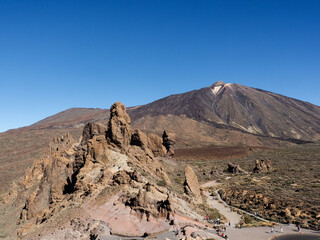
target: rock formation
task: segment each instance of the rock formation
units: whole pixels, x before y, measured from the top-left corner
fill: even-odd
[[[74,170],[72,164],[74,160],[73,157],[74,151],[72,148],[74,141],[69,135],[62,136],[64,137],[54,139],[48,151],[48,157],[37,162],[27,173],[23,183],[27,188],[36,187],[36,190],[29,196],[21,213],[21,220],[29,220],[36,217],[36,222],[40,223],[46,219],[51,213],[49,210],[49,206],[61,201],[68,185],[71,181]],[[37,181],[40,181],[39,185]]]
[[[245,173],[247,172],[243,170],[239,165],[231,163],[228,163],[228,167],[227,171],[230,173],[237,174],[241,173]]]
[[[18,234],[24,234],[30,230],[34,224],[41,224],[53,217],[63,208],[67,208],[71,204],[82,204],[87,201],[86,199],[103,193],[103,189],[109,188],[118,191],[123,188],[118,200],[122,204],[117,211],[125,212],[128,207],[132,210],[126,214],[134,214],[138,222],[142,219],[149,221],[168,227],[168,222],[164,225],[156,219],[170,220],[174,214],[174,200],[166,188],[157,186],[156,182],[161,181],[167,185],[171,184],[164,168],[156,158],[158,156],[164,156],[166,150],[162,144],[161,138],[153,134],[147,135],[139,130],[131,130],[130,125],[130,119],[123,104],[119,103],[112,104],[108,127],[98,123],[88,123],[84,128],[80,142],[76,143],[69,135],[54,139],[47,152],[47,157],[36,162],[27,172],[25,178],[21,184],[28,194],[20,216],[21,227]],[[110,223],[110,229],[120,233],[128,231]],[[191,184],[192,194],[200,195]],[[145,172],[149,178],[142,177],[141,172]],[[145,234],[139,230],[135,234]],[[92,214],[97,214],[94,210]]]
[[[185,169],[185,181],[184,183],[185,193],[189,196],[193,198],[195,203],[201,203],[202,201],[201,196],[200,185],[198,181],[198,179],[192,168],[188,165]]]
[[[175,156],[174,155],[174,146],[175,142],[169,138],[168,134],[164,130],[162,137],[163,145],[165,146],[167,153],[166,151],[166,156],[171,157]]]
[[[254,173],[258,173],[272,170],[272,165],[270,160],[268,159],[263,160],[263,159],[261,160],[256,160],[255,165],[255,167],[252,172]]]
[[[110,111],[110,118],[108,123],[107,138],[111,143],[113,143],[119,147],[125,149],[130,145],[131,134],[132,134],[130,126],[131,120],[129,116],[126,111],[126,107],[121,103],[120,102],[116,102],[111,106]]]

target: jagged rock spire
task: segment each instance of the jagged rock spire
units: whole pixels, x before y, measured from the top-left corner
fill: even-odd
[[[112,143],[113,143],[119,147],[125,149],[130,145],[131,137],[132,132],[130,126],[131,120],[128,114],[127,114],[125,105],[119,102],[115,102],[111,107],[110,112],[110,118],[108,124],[108,130],[106,135],[108,140]]]

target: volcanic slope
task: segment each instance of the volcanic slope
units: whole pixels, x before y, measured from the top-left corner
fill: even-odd
[[[220,128],[237,130],[258,135],[286,139],[298,139],[310,141],[320,140],[320,107],[312,104],[270,92],[237,84],[227,84],[223,82],[217,82],[211,86],[189,92],[170,96],[128,111],[134,121],[141,119],[147,115],[153,116],[166,115],[171,114],[177,116],[182,116]]]
[[[320,107],[309,103],[266,91],[237,84],[217,82],[212,85],[201,89],[179,94],[172,95],[145,105],[128,108],[128,112],[134,123],[138,121],[143,121],[147,116],[152,117],[173,115],[194,120],[208,125],[213,127],[231,130],[236,130],[252,134],[283,139],[292,140],[316,141],[320,139]],[[79,124],[84,124],[90,121],[101,121],[108,122],[105,118],[107,110],[98,109],[73,108],[54,115],[36,123],[30,127],[34,129],[45,128],[75,127]],[[145,128],[146,131],[154,129]]]

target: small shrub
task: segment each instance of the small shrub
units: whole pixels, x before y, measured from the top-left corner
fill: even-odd
[[[253,222],[253,218],[252,217],[248,215],[244,215],[243,218],[244,223],[247,224],[252,224]]]
[[[157,185],[160,186],[165,187],[167,185],[165,181],[161,180],[159,181],[158,181]]]

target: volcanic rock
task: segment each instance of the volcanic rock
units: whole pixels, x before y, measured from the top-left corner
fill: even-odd
[[[108,129],[106,135],[108,139],[111,143],[113,143],[119,147],[125,149],[130,145],[131,138],[131,134],[132,134],[130,126],[131,120],[129,116],[126,111],[126,107],[121,103],[120,102],[116,102],[111,106],[110,111],[110,118],[108,124]]]
[[[140,130],[139,129],[135,129],[131,137],[131,142],[130,144],[134,146],[138,146],[148,154],[148,155],[153,156],[162,156],[165,154],[165,150],[163,144],[162,146],[161,138],[153,134],[148,135],[148,136]]]
[[[131,209],[137,212],[142,219],[145,216],[147,220],[150,220],[150,216],[156,218],[162,217],[168,220],[170,220],[171,215],[175,213],[172,205],[172,201],[168,192],[166,189],[148,183],[140,188],[138,193],[134,198],[128,199],[125,203],[126,205],[131,207]]]
[[[101,123],[89,122],[84,127],[82,135],[81,145],[85,145],[89,139],[91,139],[95,136],[104,135],[106,134],[107,128],[103,125]]]
[[[154,156],[164,156],[165,151],[161,138],[155,135],[147,135],[139,130],[132,131],[130,127],[130,119],[123,104],[115,103],[111,108],[110,119],[108,125],[108,129],[101,124],[89,123],[84,127],[82,138],[79,143],[75,143],[69,135],[54,139],[47,152],[47,157],[39,161],[29,170],[22,184],[26,189],[30,189],[31,194],[27,198],[20,215],[20,222],[22,226],[19,231],[22,235],[34,227],[29,224],[23,224],[26,220],[38,224],[45,222],[62,209],[71,204],[77,204],[81,205],[87,196],[94,196],[107,187],[124,186],[125,190],[123,194],[126,204],[132,208],[133,212],[147,219],[154,218],[160,218],[169,219],[174,212],[168,191],[154,184],[146,183],[139,171],[133,169],[143,170],[152,176],[153,181],[162,181],[166,184],[171,184],[164,168]]]
[[[252,172],[254,173],[258,173],[262,172],[269,171],[272,169],[272,165],[270,160],[268,159],[264,159],[266,160],[260,159],[262,160],[256,160],[255,165],[255,167]]]
[[[52,204],[61,201],[69,184],[71,184],[72,180],[73,169],[72,164],[74,160],[73,156],[74,152],[72,148],[74,141],[69,135],[65,135],[60,138],[56,138],[50,146],[48,153],[48,157],[37,162],[26,174],[26,176],[23,182],[25,186],[30,188],[38,184],[35,191],[29,196],[21,213],[21,220],[29,220],[37,216],[37,222],[42,222],[48,213],[50,204]],[[38,176],[34,175],[40,170],[41,174]],[[40,184],[37,181],[40,177]]]
[[[173,157],[174,155],[174,146],[175,142],[169,138],[168,134],[164,130],[162,137],[163,144],[165,147],[167,151],[166,156],[169,157]]]
[[[228,167],[227,171],[230,173],[238,174],[239,173],[245,173],[247,172],[243,170],[239,165],[231,163],[228,163]]]
[[[188,165],[185,169],[185,179],[184,186],[185,192],[188,196],[193,197],[195,203],[200,203],[202,202],[200,189],[200,185],[198,181],[198,179],[192,168]]]

